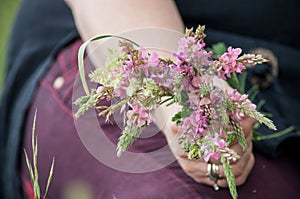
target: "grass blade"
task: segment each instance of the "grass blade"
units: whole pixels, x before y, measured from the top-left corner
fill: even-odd
[[[53,171],[55,162],[55,159],[53,158],[49,174],[47,183],[45,193],[43,197],[43,199],[46,199],[46,195],[47,195],[50,184],[52,180],[53,175]]]
[[[88,40],[81,45],[78,52],[78,64],[79,72],[82,83],[84,90],[87,95],[90,95],[89,89],[87,83],[85,75],[84,66],[84,57],[85,51],[89,43],[106,38],[117,38],[125,40],[132,43],[133,44],[137,46],[139,46],[139,45],[131,40],[128,39],[120,36],[112,35],[99,35],[101,36],[96,36]]]
[[[31,163],[30,164],[29,159],[26,151],[24,148],[24,152],[27,166],[28,170],[30,174],[31,181],[33,184],[34,179],[35,179],[32,168]]]

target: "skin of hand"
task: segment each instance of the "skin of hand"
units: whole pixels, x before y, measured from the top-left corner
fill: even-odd
[[[187,154],[182,151],[182,146],[177,143],[181,133],[178,128],[175,124],[170,122],[173,115],[174,115],[182,109],[179,105],[173,104],[174,105],[168,106],[162,105],[155,115],[157,120],[156,124],[162,131],[165,135],[171,150],[177,159],[179,164],[185,172],[188,175],[192,178],[197,182],[202,184],[211,185],[211,186],[215,184],[215,182],[210,180],[207,175],[207,163],[202,159],[196,160],[192,160],[188,159]],[[230,147],[231,149],[235,150],[240,157],[240,159],[232,163],[233,169],[234,174],[237,186],[244,184],[253,168],[255,163],[255,159],[252,150],[252,129],[256,122],[253,118],[246,117],[239,122],[242,128],[247,142],[247,148],[244,152],[242,148],[237,141],[234,141]],[[221,187],[228,187],[227,180],[226,180],[222,165],[219,160],[210,159],[210,163],[218,164],[220,173],[222,178],[217,181],[217,185]],[[229,91],[233,89],[224,81],[218,78],[214,78],[213,81],[216,86],[225,90],[225,89]]]
[[[96,35],[107,34],[117,34],[137,28],[148,27],[158,27],[172,29],[181,32],[185,29],[181,18],[173,0],[154,0],[150,1],[132,0],[87,0],[83,1],[79,0],[65,0],[72,12],[79,33],[83,41],[85,41]],[[171,121],[170,116],[179,111],[178,107],[171,106],[168,108],[162,107],[157,119],[158,123],[164,133],[172,151],[176,157],[179,157],[178,161],[183,170],[197,182],[209,185],[215,184],[207,178],[207,163],[200,160],[189,160],[182,152],[176,139],[180,133],[177,128],[165,121]],[[254,157],[252,153],[252,142],[251,144],[252,135],[251,130],[254,122],[247,119],[240,121],[247,138],[248,148],[244,153],[237,143],[232,146],[242,158],[232,165],[234,168],[234,173],[236,177],[236,184],[239,185],[243,184],[253,167],[254,163]],[[226,187],[227,183],[225,179],[218,180],[218,185],[222,187]],[[220,172],[223,177],[224,175],[222,168],[220,165]]]
[[[178,162],[187,175],[188,175],[192,178],[197,182],[202,184],[211,185],[211,186],[215,184],[215,182],[210,180],[207,175],[207,163],[202,159],[196,160],[192,160],[188,159],[187,154],[183,152],[182,148],[178,143],[178,139],[181,133],[176,125],[177,124],[171,124],[171,132],[166,133],[166,137],[169,143],[170,148],[174,155],[178,158]],[[247,149],[243,152],[242,148],[237,141],[233,143],[230,148],[236,151],[240,157],[240,159],[232,163],[232,165],[237,187],[245,183],[248,176],[253,168],[255,161],[254,156],[252,152],[252,128],[256,121],[247,117],[240,121],[240,122],[247,141]],[[219,160],[210,160],[210,162],[218,165],[220,174],[223,177],[217,181],[217,185],[221,187],[228,187],[227,180],[226,180],[222,165]]]

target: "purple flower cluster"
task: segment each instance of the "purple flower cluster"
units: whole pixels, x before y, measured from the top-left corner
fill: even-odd
[[[177,103],[183,106],[181,114],[177,114],[177,122],[183,133],[182,138],[192,146],[198,146],[192,150],[187,149],[191,157],[203,158],[207,162],[212,157],[218,159],[222,157],[233,160],[238,156],[228,148],[231,141],[238,138],[241,145],[245,145],[243,134],[238,122],[246,115],[272,125],[269,121],[265,122],[264,117],[256,112],[256,106],[249,101],[247,95],[240,94],[235,90],[226,90],[215,85],[214,78],[220,78],[224,80],[231,77],[232,73],[240,73],[252,64],[257,64],[267,61],[259,55],[246,54],[241,56],[242,49],[229,47],[226,52],[218,57],[217,61],[212,59],[213,52],[208,52],[205,48],[204,37],[204,27],[200,27],[194,32],[188,29],[185,36],[178,41],[178,49],[172,60],[161,58],[158,53],[149,51],[142,47],[136,47],[128,41],[121,41],[119,45],[121,49],[120,53],[111,53],[111,59],[104,68],[94,71],[90,76],[91,80],[101,85],[94,91],[95,95],[91,104],[97,104],[97,101],[116,99],[118,102],[109,107],[98,107],[98,110],[103,110],[98,114],[109,116],[117,110],[128,110],[125,116],[126,125],[118,146],[119,152],[126,150],[139,135],[143,128],[155,120],[152,117],[154,112],[164,101],[163,99],[167,98],[168,103]]]
[[[95,106],[100,111],[99,115],[109,117],[117,110],[123,111],[128,110],[124,115],[125,127],[119,140],[117,149],[119,155],[129,147],[138,138],[144,127],[148,125],[154,121],[153,114],[162,103],[176,103],[182,105],[182,110],[172,118],[179,126],[183,133],[180,140],[184,143],[183,147],[189,158],[202,158],[207,162],[212,158],[221,160],[227,173],[232,172],[229,165],[231,161],[236,161],[239,157],[234,150],[228,148],[235,139],[245,149],[247,145],[242,129],[239,123],[245,116],[251,117],[273,129],[276,129],[273,122],[257,111],[255,105],[248,100],[248,96],[240,93],[234,89],[227,89],[218,86],[214,80],[218,77],[222,81],[229,78],[236,73],[242,73],[248,66],[262,63],[268,61],[260,55],[246,54],[241,56],[242,50],[237,48],[228,47],[227,51],[215,60],[212,59],[213,52],[208,52],[205,48],[204,37],[204,26],[199,26],[195,32],[191,29],[186,31],[186,35],[178,41],[178,51],[172,54],[174,59],[161,58],[158,53],[149,51],[142,47],[135,47],[132,42],[120,41],[121,52],[111,51],[110,58],[103,68],[97,69],[90,74],[90,80],[100,85],[97,89],[92,89],[91,94],[78,99],[76,103],[81,106],[76,115],[80,116],[89,108]],[[96,106],[103,99],[110,100],[114,98],[117,102],[108,107]],[[229,175],[228,182],[234,185],[233,175]]]
[[[127,125],[137,125],[138,127],[142,127],[146,125],[151,123],[152,121],[150,115],[149,108],[143,108],[137,105],[132,105],[132,110],[130,110],[127,112],[127,116],[128,120],[127,121]]]
[[[176,69],[174,70],[187,74],[194,76],[200,72],[199,69],[203,66],[207,66],[211,63],[210,59],[212,55],[212,52],[207,52],[204,48],[206,44],[198,40],[194,37],[184,37],[179,40],[178,45],[178,52],[173,54],[178,58],[176,62]]]
[[[182,121],[181,130],[187,134],[191,135],[194,139],[204,136],[204,131],[208,129],[207,122],[208,116],[204,114],[204,111],[200,109],[200,110],[195,111],[188,117],[182,118]]]
[[[219,77],[220,77],[225,80],[226,80],[226,77],[229,78],[231,77],[231,73],[235,72],[239,73],[243,73],[241,72],[247,67],[242,63],[237,61],[238,58],[242,51],[240,48],[236,48],[228,47],[228,52],[224,53],[223,55],[219,55],[218,57],[218,61],[216,61],[217,69]]]

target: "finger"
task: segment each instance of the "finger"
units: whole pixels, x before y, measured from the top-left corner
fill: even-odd
[[[235,178],[235,182],[237,186],[243,185],[246,181],[250,173],[250,172],[253,168],[255,163],[255,159],[253,154],[252,153],[248,163],[245,168],[242,175],[240,175]],[[221,187],[228,187],[228,183],[226,179],[221,179],[217,181],[217,185]]]
[[[207,163],[203,161],[192,161],[191,163],[191,160],[183,159],[180,158],[178,161],[180,165],[187,175],[189,176],[198,183],[209,185],[210,186],[212,186],[217,183],[216,182],[209,179],[208,175],[207,174]]]
[[[246,137],[252,134],[252,132],[253,126],[258,122],[254,119],[249,117],[245,117],[244,119],[240,121],[240,124],[245,135],[245,137]]]
[[[234,150],[239,156],[242,156],[245,151],[252,143],[252,136],[248,136],[247,138],[246,136],[246,142],[247,146],[245,150],[244,150],[242,146],[237,142],[229,147]]]
[[[229,148],[233,149],[240,157],[245,153],[245,150],[243,150],[242,146],[238,143],[235,144]],[[252,137],[248,136],[246,139],[247,146],[246,150],[248,149],[251,144],[252,146]],[[215,164],[221,164],[220,160],[219,159],[211,158],[210,158],[209,162]],[[251,149],[252,151],[252,148]]]
[[[172,123],[171,125],[171,129],[173,134],[177,134],[180,133],[180,129],[179,128],[176,124],[177,123]]]
[[[246,164],[246,166],[244,170],[243,175],[238,176],[236,179],[236,185],[239,186],[245,183],[249,175],[253,168],[255,163],[255,159],[253,154],[251,154],[251,156],[249,160],[248,164]]]
[[[252,149],[253,147],[252,142],[247,149],[240,158],[240,159],[230,165],[233,167],[233,173],[235,177],[242,175],[244,169],[248,163],[252,154]],[[220,165],[220,174],[221,176],[225,176],[223,167],[224,166]]]
[[[245,138],[249,137],[250,135],[251,139],[253,135],[252,131],[254,126],[256,122],[257,121],[249,117],[246,117],[240,121],[239,122],[240,126]],[[233,145],[235,144],[238,143],[238,140],[236,139],[230,144]]]
[[[231,165],[233,169],[233,174],[235,177],[236,181],[239,180],[239,185],[240,185],[245,182],[245,181],[252,169],[254,164],[254,157],[252,151],[252,143],[243,155],[236,163]],[[222,178],[219,180],[218,181],[218,185],[221,187],[226,187],[228,186],[224,171],[223,166],[219,166],[220,175],[224,178]]]
[[[202,177],[207,177],[207,163],[202,160],[192,160],[185,158],[179,158],[178,161],[179,165],[181,166],[184,171],[190,175],[193,175],[199,178]]]

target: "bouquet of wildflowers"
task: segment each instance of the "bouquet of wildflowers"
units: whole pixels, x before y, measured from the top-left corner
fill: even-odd
[[[124,38],[119,44],[121,51],[111,50],[106,65],[93,71],[89,76],[91,81],[99,84],[97,88],[88,90],[84,75],[80,76],[87,95],[80,98],[74,103],[80,106],[75,116],[78,117],[91,107],[95,107],[100,116],[105,116],[108,122],[111,115],[118,110],[124,113],[125,126],[117,146],[118,156],[129,147],[139,136],[144,128],[154,120],[153,115],[160,105],[165,103],[170,104],[178,103],[183,109],[172,118],[182,131],[180,143],[191,159],[203,158],[207,162],[212,158],[219,159],[223,165],[225,174],[227,179],[232,197],[237,198],[236,188],[231,163],[239,159],[238,153],[228,147],[237,139],[244,150],[247,146],[245,138],[239,122],[245,115],[252,118],[272,129],[276,129],[272,121],[256,110],[256,106],[248,100],[247,95],[239,93],[236,89],[229,90],[216,86],[214,79],[218,77],[225,80],[236,73],[242,73],[247,66],[259,64],[268,61],[260,55],[248,54],[241,55],[242,49],[229,47],[227,52],[212,60],[213,53],[205,50],[205,39],[204,26],[199,26],[195,32],[191,29],[187,29],[184,37],[179,40],[177,52],[173,53],[174,59],[161,58],[157,52],[149,52],[144,48]],[[81,73],[83,69],[83,53],[87,43],[85,43],[79,51],[79,65]],[[117,99],[111,106],[99,106],[99,101]],[[100,39],[111,36],[106,35],[95,39]]]

